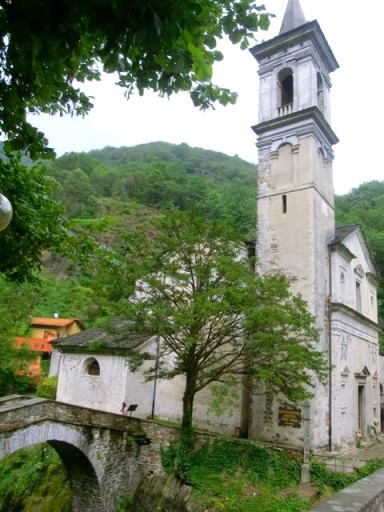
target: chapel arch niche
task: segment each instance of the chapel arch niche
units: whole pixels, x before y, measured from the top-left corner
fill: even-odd
[[[84,370],[87,375],[94,376],[99,376],[100,374],[100,366],[98,361],[93,357],[91,357],[86,360],[84,364]]]
[[[294,87],[293,82],[293,73],[292,69],[287,67],[283,69],[278,73],[277,78],[277,104],[278,112],[280,116],[288,114],[292,112],[293,108]]]
[[[293,146],[289,143],[283,143],[278,149],[277,155],[276,168],[277,186],[282,187],[293,184],[294,180],[294,165]]]

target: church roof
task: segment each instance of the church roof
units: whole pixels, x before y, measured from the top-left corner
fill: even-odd
[[[280,35],[296,28],[306,23],[306,19],[300,4],[299,0],[289,0],[282,23],[280,31]]]
[[[333,239],[331,240],[330,245],[335,245],[339,243],[342,243],[344,239],[357,229],[361,229],[361,225],[359,224],[351,224],[353,225],[349,225],[338,227],[335,230],[335,235]]]
[[[47,317],[49,318],[41,317],[33,317],[31,323],[32,326],[58,327],[65,327],[70,325],[74,323],[78,323],[81,328],[85,328],[81,322],[78,318],[63,318]]]
[[[106,329],[95,327],[86,330],[75,334],[60,338],[56,338],[52,343],[53,347],[65,352],[80,352],[87,350],[94,352],[101,352],[105,353],[136,348],[154,336],[136,332],[130,329],[132,324],[123,321],[117,322],[112,322],[111,329]]]
[[[337,61],[317,21],[315,20],[302,24],[300,23],[287,32],[282,32],[277,36],[271,39],[258,44],[250,49],[251,54],[259,63],[263,62],[269,62],[270,58],[277,55],[282,51],[285,51],[290,48],[310,42],[318,54],[329,72],[335,71],[339,66]]]
[[[339,227],[335,228],[335,234],[333,238],[329,243],[329,246],[333,248],[341,248],[344,252],[348,253],[349,257],[352,259],[356,257],[347,247],[344,242],[349,235],[356,231],[360,233],[362,242],[365,247],[367,257],[370,261],[371,268],[371,272],[367,274],[375,280],[378,281],[380,278],[375,266],[374,260],[371,253],[361,225],[359,224],[352,224]]]

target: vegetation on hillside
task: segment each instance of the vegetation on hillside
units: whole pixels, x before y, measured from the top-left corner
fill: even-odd
[[[29,363],[36,356],[27,347],[23,345],[18,348],[15,347],[15,336],[24,336],[28,331],[29,327],[26,321],[29,317],[31,309],[37,296],[36,291],[32,285],[19,286],[14,283],[7,282],[0,279],[0,396],[16,393],[24,393],[33,389],[33,384],[27,376],[27,371]]]
[[[0,282],[0,393],[25,392],[31,384],[16,369],[30,357],[27,350],[23,360],[21,352],[15,352],[12,342],[14,335],[27,335],[31,316],[52,316],[56,311],[62,317],[79,317],[89,326],[122,310],[121,306],[132,283],[133,267],[137,267],[136,249],[148,236],[155,238],[158,233],[157,222],[172,209],[186,210],[197,206],[210,221],[228,221],[241,238],[253,238],[256,207],[256,167],[240,159],[181,145],[154,143],[133,148],[106,149],[87,153],[65,155],[49,166],[49,175],[59,183],[59,189],[55,196],[63,205],[56,211],[71,222],[71,233],[78,242],[78,259],[72,260],[50,253],[44,254],[43,272],[32,271],[33,277],[39,280],[35,283],[14,284],[2,278]],[[336,216],[338,225],[361,223],[379,274],[384,275],[384,182],[371,182],[363,185],[344,196],[336,197]],[[313,466],[313,473],[319,485],[335,489],[321,467]],[[217,478],[223,483],[223,492],[238,497],[237,490],[230,490],[233,478],[223,475]],[[379,293],[380,322],[384,317],[384,289],[381,283]],[[226,501],[212,482],[216,495],[208,498],[218,503]],[[54,189],[45,190],[44,180],[41,189],[49,200]],[[349,477],[340,477],[338,485],[349,485]],[[44,244],[44,228],[41,224],[37,231]],[[0,257],[8,257],[4,250],[1,244]],[[201,469],[195,469],[202,472],[202,481],[208,478]],[[255,493],[263,493],[258,484]],[[8,475],[3,482],[11,484]],[[18,183],[16,174],[11,183]],[[5,494],[11,497],[9,488]],[[2,464],[0,474],[3,481]]]
[[[169,207],[185,210],[197,207],[210,220],[226,219],[234,223],[240,233],[254,237],[254,229],[256,214],[256,166],[236,157],[232,157],[216,152],[190,147],[185,144],[174,145],[162,142],[158,142],[127,148],[107,148],[87,153],[70,153],[58,159],[52,169],[52,174],[61,185],[56,197],[66,208],[67,216],[74,218],[98,218],[109,213],[113,215],[114,205],[118,216],[118,203],[123,202],[128,210],[133,202],[150,207],[163,209]]]
[[[204,445],[189,458],[189,465],[184,477],[193,488],[193,498],[205,510],[212,512],[298,512],[311,509],[314,502],[323,499],[384,466],[383,460],[377,460],[366,463],[363,467],[351,473],[341,473],[329,470],[321,462],[311,461],[311,489],[300,487],[301,475],[302,454],[292,451],[267,449],[252,442],[240,440],[217,440],[212,443]],[[163,466],[169,471],[173,471],[179,453],[177,445],[171,445],[169,449],[162,452]]]

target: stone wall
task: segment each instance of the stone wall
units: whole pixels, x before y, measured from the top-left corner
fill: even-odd
[[[356,512],[384,512],[384,469],[380,469],[371,475],[362,479],[334,495],[324,502],[319,504],[310,511],[314,512],[337,512],[341,511]]]

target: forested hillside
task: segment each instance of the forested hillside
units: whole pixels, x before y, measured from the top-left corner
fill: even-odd
[[[255,238],[257,167],[238,158],[181,144],[177,145],[161,142],[157,142],[128,148],[106,148],[85,153],[72,153],[64,155],[48,166],[48,171],[58,182],[55,199],[64,205],[66,218],[70,219],[73,231],[79,239],[78,262],[53,255],[46,254],[45,267],[36,284],[24,284],[25,293],[16,290],[19,297],[26,296],[31,315],[50,316],[56,311],[61,316],[79,316],[88,326],[119,312],[119,304],[130,291],[129,272],[122,272],[122,264],[135,264],[131,246],[144,234],[150,235],[155,226],[153,221],[171,208],[186,210],[197,206],[209,219],[227,219],[244,238]],[[336,211],[337,225],[353,224],[357,223],[362,225],[379,273],[384,276],[384,182],[370,182],[362,185],[347,195],[336,197]],[[381,285],[379,298],[380,318],[384,319],[384,285]],[[14,284],[0,286],[0,295],[11,295]],[[97,247],[104,249],[93,254],[91,239],[96,239]],[[17,311],[25,311],[21,306]],[[20,327],[20,317],[16,323]]]
[[[336,215],[337,225],[360,224],[363,226],[365,235],[367,240],[378,271],[382,278],[384,277],[384,181],[374,181],[363,184],[357,188],[352,190],[349,194],[342,196],[336,197]]]
[[[153,229],[150,220],[168,208],[187,209],[194,207],[200,208],[209,219],[228,219],[246,239],[255,236],[257,167],[239,158],[197,148],[192,148],[185,144],[176,145],[161,142],[130,147],[114,148],[109,147],[87,153],[71,153],[57,159],[50,171],[60,184],[56,198],[63,203],[70,218],[96,236],[102,243],[119,251],[126,247],[133,232],[140,232]],[[336,225],[357,224],[362,225],[379,274],[384,276],[384,182],[377,181],[363,184],[346,195],[336,197]],[[106,283],[102,281],[103,272],[98,272],[98,279],[80,277],[76,282],[84,292],[84,283],[91,297],[98,286],[106,288]],[[382,283],[379,293],[380,318],[384,319],[384,286]],[[62,267],[53,265],[51,260],[51,269],[60,274]],[[119,298],[119,292],[115,289],[108,298]],[[107,273],[105,277],[110,287],[109,270],[105,269]],[[94,321],[94,317],[87,312],[87,320]]]
[[[173,207],[184,210],[198,206],[208,218],[216,219],[220,218],[232,220],[243,234],[253,234],[255,219],[256,181],[256,166],[236,157],[230,157],[220,153],[190,147],[185,144],[175,145],[162,142],[157,142],[129,148],[110,148],[78,154],[73,152],[58,159],[52,169],[52,173],[61,185],[57,196],[66,207],[68,215],[72,217],[100,218],[113,209],[113,202],[120,211],[119,202],[133,202],[146,206],[158,208]]]

